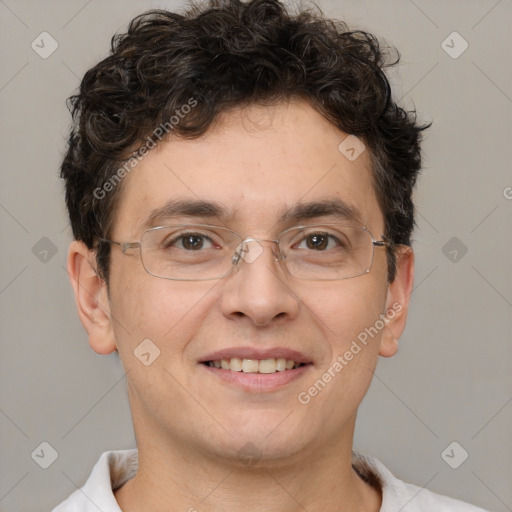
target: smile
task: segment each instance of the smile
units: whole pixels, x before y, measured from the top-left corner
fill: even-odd
[[[235,358],[217,360],[213,361],[208,361],[203,364],[209,365],[208,366],[230,371],[237,372],[251,373],[270,374],[294,369],[304,365],[304,363],[296,362],[294,360],[285,358],[253,359],[240,358],[234,357]]]

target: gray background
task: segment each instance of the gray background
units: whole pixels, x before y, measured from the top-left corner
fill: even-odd
[[[379,457],[398,477],[495,511],[512,510],[512,376],[511,367],[512,301],[511,243],[512,195],[511,151],[512,139],[511,0],[393,1],[318,1],[325,12],[385,38],[400,49],[403,62],[391,75],[395,96],[407,107],[417,107],[421,119],[435,121],[424,144],[424,171],[417,190],[418,224],[414,244],[417,257],[416,283],[409,321],[398,356],[380,361],[372,387],[361,408],[355,440],[356,449]],[[58,172],[70,120],[65,104],[85,71],[107,54],[112,33],[123,30],[134,15],[152,7],[178,8],[183,1],[58,1],[0,0],[2,65],[0,70],[1,150],[0,222],[2,235],[0,290],[1,367],[0,376],[0,512],[49,510],[84,482],[102,451],[135,447],[123,371],[117,357],[94,354],[78,318],[65,266],[66,250],[71,239]],[[45,471],[30,456],[44,440],[58,452],[58,459]],[[46,30],[60,46],[45,60],[30,46]],[[456,30],[470,45],[458,58],[451,57],[441,45]],[[465,449],[470,457],[457,469],[452,469],[440,455],[453,440],[461,445],[449,452],[451,464],[460,461]],[[461,51],[463,41],[452,35],[445,44],[452,53]]]

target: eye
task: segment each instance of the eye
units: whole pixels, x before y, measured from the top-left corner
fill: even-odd
[[[202,249],[208,249],[212,248],[213,244],[212,240],[205,235],[198,233],[186,233],[173,238],[170,238],[163,242],[163,246],[167,249],[173,247],[190,251],[198,251]]]
[[[308,249],[318,251],[324,251],[328,249],[332,249],[339,246],[343,247],[343,245],[338,238],[328,233],[323,233],[320,232],[316,233],[311,233],[306,236],[298,245],[298,249]],[[304,242],[306,246],[304,248]]]

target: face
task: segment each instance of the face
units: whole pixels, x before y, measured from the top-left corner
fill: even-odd
[[[399,259],[398,279],[389,287],[385,247],[376,247],[371,272],[350,279],[321,281],[293,278],[273,256],[273,243],[262,243],[263,252],[253,261],[242,260],[230,276],[210,281],[177,281],[153,277],[143,270],[138,249],[128,250],[124,256],[118,246],[112,246],[109,303],[105,302],[109,320],[100,327],[88,325],[92,347],[103,354],[117,348],[127,375],[128,389],[138,444],[153,442],[155,446],[184,446],[207,457],[237,460],[248,450],[265,459],[292,459],[301,455],[321,454],[332,442],[351,441],[357,409],[371,381],[378,355],[391,355],[404,322],[408,282],[402,275],[403,259]],[[345,222],[349,219],[327,210],[314,217],[282,219],[282,213],[305,203],[337,201],[352,209],[377,241],[384,231],[384,220],[375,195],[367,150],[352,162],[337,148],[346,136],[306,103],[293,101],[273,107],[250,107],[225,113],[205,136],[192,140],[171,139],[159,145],[125,178],[111,238],[120,242],[140,240],[147,219],[171,200],[210,201],[222,206],[223,216],[174,212],[173,216],[155,219],[153,225],[195,223],[228,227],[243,236],[274,240],[280,232],[295,225]],[[292,359],[304,366],[273,373],[248,373],[207,366],[206,361],[224,359]],[[147,366],[135,355],[142,340],[151,340],[149,352],[158,349],[160,355]],[[361,334],[377,323],[389,308],[395,314],[363,345]]]

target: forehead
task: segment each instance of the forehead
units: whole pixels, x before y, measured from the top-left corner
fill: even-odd
[[[169,221],[219,221],[234,229],[248,229],[252,234],[263,233],[270,229],[286,228],[302,218],[335,219],[352,221],[377,232],[383,230],[383,221],[373,184],[370,154],[365,150],[354,160],[354,153],[361,151],[361,146],[345,148],[347,135],[335,127],[306,102],[296,100],[270,107],[252,106],[232,110],[219,116],[205,135],[194,139],[169,138],[150,151],[125,178],[114,218],[114,236],[136,237],[149,227]]]

